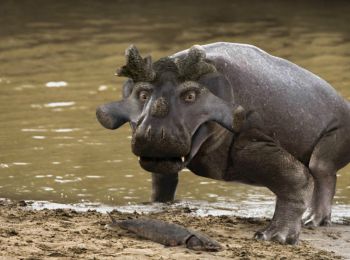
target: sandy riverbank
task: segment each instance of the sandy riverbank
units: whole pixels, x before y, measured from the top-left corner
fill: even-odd
[[[134,235],[122,230],[118,231],[108,231],[103,227],[110,221],[107,215],[95,211],[81,212],[60,209],[35,211],[29,210],[20,203],[0,201],[0,258],[11,259],[263,259],[341,259],[340,254],[345,258],[350,257],[348,245],[350,244],[350,225],[335,225],[329,228],[321,228],[314,230],[303,229],[302,242],[297,246],[280,245],[273,242],[260,242],[252,239],[254,232],[266,225],[267,220],[259,219],[219,216],[198,217],[193,215],[188,208],[170,209],[160,213],[150,213],[149,217],[160,219],[179,224],[204,232],[221,243],[225,249],[220,252],[197,252],[181,247],[168,248],[156,243],[138,238]],[[135,218],[141,216],[136,213],[130,214],[114,212],[114,216],[118,219],[124,219],[130,217]]]

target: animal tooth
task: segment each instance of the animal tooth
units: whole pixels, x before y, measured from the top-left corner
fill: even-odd
[[[185,157],[181,157],[182,162],[185,162]]]
[[[138,157],[138,161],[140,161],[140,157]]]

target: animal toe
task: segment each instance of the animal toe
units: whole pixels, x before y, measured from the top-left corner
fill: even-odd
[[[277,242],[281,244],[287,244],[294,245],[298,244],[299,240],[299,234],[291,232],[292,233],[279,232],[275,230],[270,230],[268,231],[259,231],[255,233],[254,238],[258,240],[268,240]]]
[[[324,216],[321,214],[313,214],[309,216],[303,221],[303,225],[308,228],[314,228],[320,226],[331,226],[331,220],[329,216]]]

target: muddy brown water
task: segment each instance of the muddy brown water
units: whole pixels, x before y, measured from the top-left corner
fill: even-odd
[[[222,41],[236,42],[253,44],[273,54],[290,60],[316,73],[333,85],[342,95],[350,99],[350,3],[345,1],[271,1],[267,3],[260,1],[185,1],[103,1],[4,1],[0,4],[0,198],[46,200],[62,203],[97,202],[113,205],[122,205],[147,201],[150,197],[150,174],[141,169],[130,148],[130,132],[127,125],[116,131],[105,130],[95,120],[95,106],[120,98],[123,79],[113,76],[115,69],[124,64],[124,50],[132,43],[136,44],[143,54],[151,54],[156,59],[194,45]],[[240,184],[226,183],[198,177],[185,170],[180,176],[177,198],[183,200],[202,200],[212,202],[229,202],[260,203],[272,200],[272,195],[268,190]],[[350,165],[339,172],[337,192],[335,199],[335,204],[350,205]]]

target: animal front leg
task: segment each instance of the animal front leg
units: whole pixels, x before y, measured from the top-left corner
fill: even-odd
[[[178,182],[178,173],[170,174],[164,174],[152,173],[152,201],[155,202],[166,202],[173,201],[175,196],[176,189]]]
[[[298,242],[302,221],[302,216],[310,204],[312,196],[314,185],[313,179],[307,168],[285,151],[281,150],[280,153],[281,158],[277,159],[275,169],[269,168],[276,171],[266,176],[266,181],[265,185],[278,196],[277,197],[274,215],[268,227],[261,231],[259,231],[255,234],[255,238],[263,240],[272,240],[288,244],[295,244]]]
[[[271,240],[276,241],[282,243],[290,244],[294,244],[298,243],[301,226],[301,219],[304,212],[306,208],[305,204],[302,199],[298,201],[294,201],[286,199],[279,199],[277,196],[275,211],[274,215],[270,223],[266,228],[255,233],[255,238],[259,240]]]
[[[255,238],[263,240],[274,240],[282,243],[293,244],[297,244],[301,228],[301,218],[311,201],[314,186],[313,179],[308,169],[299,161],[284,149],[270,137],[258,130],[253,129],[242,133],[235,142],[234,149],[234,170],[240,174],[239,178],[253,181],[270,189],[277,197],[275,211],[274,215],[269,225],[264,229],[256,233]]]

